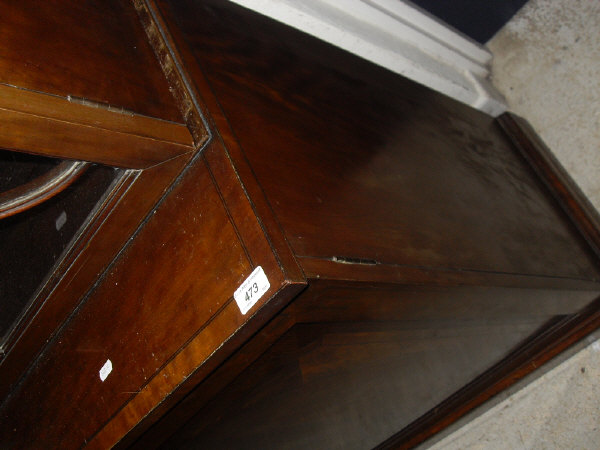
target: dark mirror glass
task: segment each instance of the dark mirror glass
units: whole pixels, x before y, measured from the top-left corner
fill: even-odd
[[[7,335],[23,313],[32,305],[35,295],[87,221],[90,214],[109,189],[111,185],[124,171],[105,166],[92,165],[71,185],[59,194],[28,210],[0,220],[0,343],[4,341]],[[0,192],[4,192],[25,184],[50,170],[62,161],[55,159],[18,153],[0,149]]]

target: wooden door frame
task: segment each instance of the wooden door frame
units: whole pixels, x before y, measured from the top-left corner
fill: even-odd
[[[143,1],[133,1],[143,27],[152,45],[185,124],[172,122],[81,99],[37,92],[0,82],[0,147],[12,151],[103,164],[124,169],[111,185],[30,301],[26,309],[0,344],[0,397],[5,398],[37,357],[86,298],[120,254],[141,228],[184,171],[209,143],[212,136],[190,83],[186,79],[176,52],[165,30],[160,29]]]

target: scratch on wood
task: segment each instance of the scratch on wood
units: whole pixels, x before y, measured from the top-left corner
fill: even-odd
[[[117,107],[107,104],[101,103],[83,98],[70,95],[67,95],[67,101],[85,106],[94,108],[107,110],[113,112],[124,114],[131,116],[137,115],[136,113],[130,110],[124,109],[126,108]]]
[[[335,256],[330,259],[334,262],[335,262],[343,264],[366,265],[377,265],[378,263],[377,261],[369,259],[362,258],[344,257]]]

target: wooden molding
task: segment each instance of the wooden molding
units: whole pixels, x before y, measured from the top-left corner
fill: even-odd
[[[567,172],[526,120],[512,113],[506,113],[497,118],[497,122],[513,144],[521,153],[554,197],[571,221],[578,229],[596,255],[600,258],[600,215]]]
[[[600,299],[580,312],[553,323],[548,324],[547,328],[539,333],[529,341],[436,407],[375,448],[379,450],[390,449],[410,449],[447,427],[473,409],[518,381],[596,329],[600,326]]]
[[[183,155],[178,158],[150,169],[140,171],[128,170],[114,184],[111,191],[97,208],[54,270],[52,275],[35,296],[26,314],[22,316],[3,344],[4,353],[0,362],[0,396],[5,396],[17,382],[29,365],[43,349],[50,337],[67,318],[72,310],[84,299],[86,293],[127,242],[136,231],[145,215],[152,209],[189,160],[188,155]]]
[[[197,94],[184,71],[181,59],[168,29],[153,0],[133,0],[133,4],[140,18],[141,23],[147,35],[148,40],[156,55],[186,124],[192,135],[196,148],[201,148],[211,137],[210,132],[202,113]]]
[[[184,154],[193,151],[193,143],[189,132],[184,125],[144,116],[77,99],[60,97],[26,90],[0,84],[0,147],[12,150],[54,157],[89,161],[126,168],[144,169]]]
[[[186,120],[193,132],[186,125],[143,115],[83,99],[42,93],[0,83],[0,147],[22,152],[62,158],[90,161],[129,169],[113,185],[111,190],[94,212],[55,268],[52,275],[39,290],[27,312],[21,317],[4,342],[0,356],[0,395],[5,396],[15,386],[74,308],[85,300],[86,293],[103,274],[137,230],[144,225],[146,216],[168,192],[171,185],[211,137],[193,93],[181,83],[173,85],[173,79],[180,76],[172,71],[181,69],[173,63],[167,77],[178,108],[182,110],[181,99],[192,105]],[[171,58],[170,52],[165,58]]]
[[[412,448],[453,423],[461,417],[498,393],[507,388],[600,327],[600,298],[578,313],[569,315],[549,325],[529,341],[429,412],[378,446],[377,449],[405,449]],[[566,171],[526,120],[511,113],[506,113],[496,119],[498,124],[509,139],[526,160],[588,244],[591,250],[600,258],[600,217],[595,209]]]

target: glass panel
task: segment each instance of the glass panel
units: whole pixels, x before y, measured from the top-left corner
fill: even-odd
[[[76,181],[61,193],[39,205],[21,213],[0,220],[0,334],[2,341],[16,321],[29,305],[33,296],[68,247],[74,237],[86,222],[95,205],[102,199],[110,185],[123,171],[109,167],[93,165]],[[62,161],[55,159],[0,150],[0,193],[28,182],[46,172]]]

